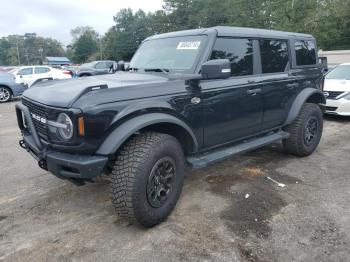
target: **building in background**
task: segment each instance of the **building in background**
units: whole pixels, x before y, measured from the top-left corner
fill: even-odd
[[[350,50],[346,50],[328,51],[324,51],[320,50],[318,54],[319,54],[319,57],[325,57],[327,58],[327,62],[329,67],[333,67],[343,63],[350,63]]]
[[[72,64],[70,60],[66,57],[46,57],[44,61],[45,66],[46,65],[53,66],[59,66],[70,65]]]

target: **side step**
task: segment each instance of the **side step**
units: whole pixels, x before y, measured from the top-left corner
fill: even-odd
[[[219,161],[221,161],[231,157],[232,156],[244,153],[253,150],[289,137],[289,133],[282,131],[271,133],[262,137],[247,140],[242,143],[229,147],[225,147],[222,149],[215,150],[214,152],[205,153],[201,155],[188,157],[187,162],[194,168],[202,168]]]

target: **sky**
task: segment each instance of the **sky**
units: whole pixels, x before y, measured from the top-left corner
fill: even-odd
[[[145,12],[158,10],[162,8],[163,0],[94,0],[10,0],[4,1],[0,4],[0,37],[6,36],[12,34],[36,33],[41,36],[55,38],[67,46],[71,41],[70,30],[78,26],[91,26],[102,35],[114,24],[113,17],[120,9],[129,7],[135,11],[142,8]]]

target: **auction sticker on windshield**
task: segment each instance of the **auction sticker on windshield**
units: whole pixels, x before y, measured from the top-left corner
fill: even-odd
[[[185,42],[179,42],[178,46],[177,47],[178,50],[182,50],[187,49],[195,50],[199,48],[201,42],[199,41],[187,41]]]

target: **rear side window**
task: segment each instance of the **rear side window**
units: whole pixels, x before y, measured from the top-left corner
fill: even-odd
[[[45,67],[35,67],[34,69],[34,73],[36,74],[40,74],[49,72],[50,70],[49,68]]]
[[[105,62],[100,62],[96,64],[95,67],[97,69],[106,69],[107,67]]]
[[[229,59],[231,63],[231,75],[236,76],[253,75],[253,47],[252,40],[246,39],[218,38],[213,49],[210,60],[219,59]]]
[[[286,40],[260,40],[260,47],[262,67],[262,73],[274,73],[285,72],[288,66],[289,59],[288,54],[288,44]]]
[[[312,65],[316,64],[316,49],[315,42],[310,40],[297,40],[295,42],[296,62],[298,66],[307,65]]]

